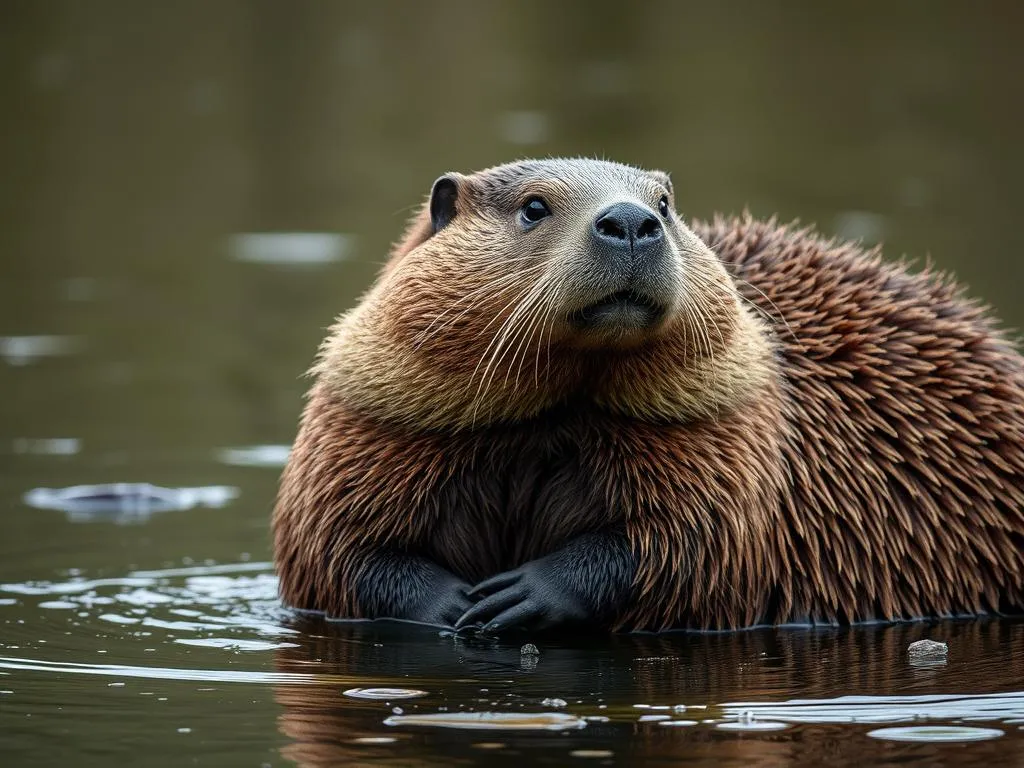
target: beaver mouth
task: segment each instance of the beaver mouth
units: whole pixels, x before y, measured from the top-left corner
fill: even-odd
[[[610,294],[591,304],[570,313],[569,320],[575,325],[582,328],[598,326],[617,325],[648,327],[657,323],[665,313],[665,307],[649,296],[634,290],[621,290]]]

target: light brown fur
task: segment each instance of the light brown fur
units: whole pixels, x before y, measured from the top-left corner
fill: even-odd
[[[744,217],[687,226],[675,219],[672,306],[668,321],[648,339],[579,339],[557,318],[588,290],[565,276],[580,274],[574,224],[605,201],[594,190],[648,194],[635,169],[591,161],[556,161],[554,165],[505,166],[461,179],[459,215],[433,237],[425,212],[415,219],[373,288],[331,331],[314,368],[315,379],[274,513],[275,553],[285,602],[342,616],[365,615],[352,589],[369,547],[387,544],[423,554],[470,583],[549,553],[577,535],[609,525],[623,524],[639,566],[630,602],[611,623],[618,629],[733,628],[761,622],[847,622],[1024,608],[1024,366],[984,309],[965,300],[952,282],[929,271],[916,274],[853,246],[825,240],[811,232]],[[519,240],[494,205],[526,184],[577,208],[543,242]]]

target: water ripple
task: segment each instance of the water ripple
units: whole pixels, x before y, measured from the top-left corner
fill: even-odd
[[[899,723],[925,719],[938,720],[970,719],[975,720],[999,720],[1024,717],[1024,691],[1003,693],[972,695],[864,696],[850,695],[824,700],[797,699],[781,702],[754,702],[726,703],[721,706],[727,718],[766,720],[804,724],[847,723]]]
[[[95,628],[160,630],[171,643],[234,651],[263,651],[286,646],[283,641],[297,631],[281,625],[285,612],[277,598],[277,579],[269,562],[257,562],[134,571],[122,577],[91,579],[75,576],[63,581],[36,581],[0,584],[0,592],[7,606],[31,605],[55,616],[58,612],[75,627],[87,621]]]

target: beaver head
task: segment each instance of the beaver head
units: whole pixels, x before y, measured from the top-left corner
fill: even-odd
[[[417,426],[461,428],[531,418],[558,404],[582,402],[637,418],[683,420],[711,416],[753,394],[772,373],[767,328],[745,307],[724,265],[676,214],[669,175],[604,161],[574,159],[517,162],[468,175],[449,173],[441,176],[374,285],[355,308],[341,317],[322,347],[315,371],[324,383],[359,409]]]

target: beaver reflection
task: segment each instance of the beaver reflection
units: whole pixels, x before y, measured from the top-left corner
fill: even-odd
[[[616,758],[756,761],[760,765],[793,765],[811,757],[835,766],[929,749],[931,745],[895,745],[866,738],[867,724],[809,723],[771,732],[730,732],[705,723],[689,727],[665,727],[656,722],[637,722],[640,715],[651,712],[633,705],[686,705],[686,713],[667,712],[675,719],[737,719],[738,702],[785,702],[800,698],[833,703],[833,712],[842,712],[842,696],[951,696],[1024,690],[1024,670],[1012,659],[1013,649],[1024,647],[1024,622],[1000,621],[925,623],[823,630],[789,629],[710,634],[619,635],[540,646],[540,657],[522,656],[518,642],[443,636],[434,629],[395,622],[334,622],[305,617],[294,622],[296,647],[278,649],[275,661],[278,671],[319,676],[313,685],[278,685],[274,695],[280,705],[279,728],[288,741],[281,754],[298,765],[448,765],[478,762],[505,764],[564,763],[572,750],[611,750]],[[395,706],[406,713],[461,712],[567,712],[574,715],[607,717],[609,722],[591,721],[585,729],[564,733],[385,726]],[[944,666],[916,666],[907,659],[908,644],[928,637],[950,643],[949,662]],[[426,690],[426,697],[385,702],[350,698],[343,691],[360,686]],[[971,749],[971,759],[986,756],[993,747],[979,744]],[[564,699],[566,707],[544,707],[543,699]],[[912,703],[892,716],[913,714]]]

